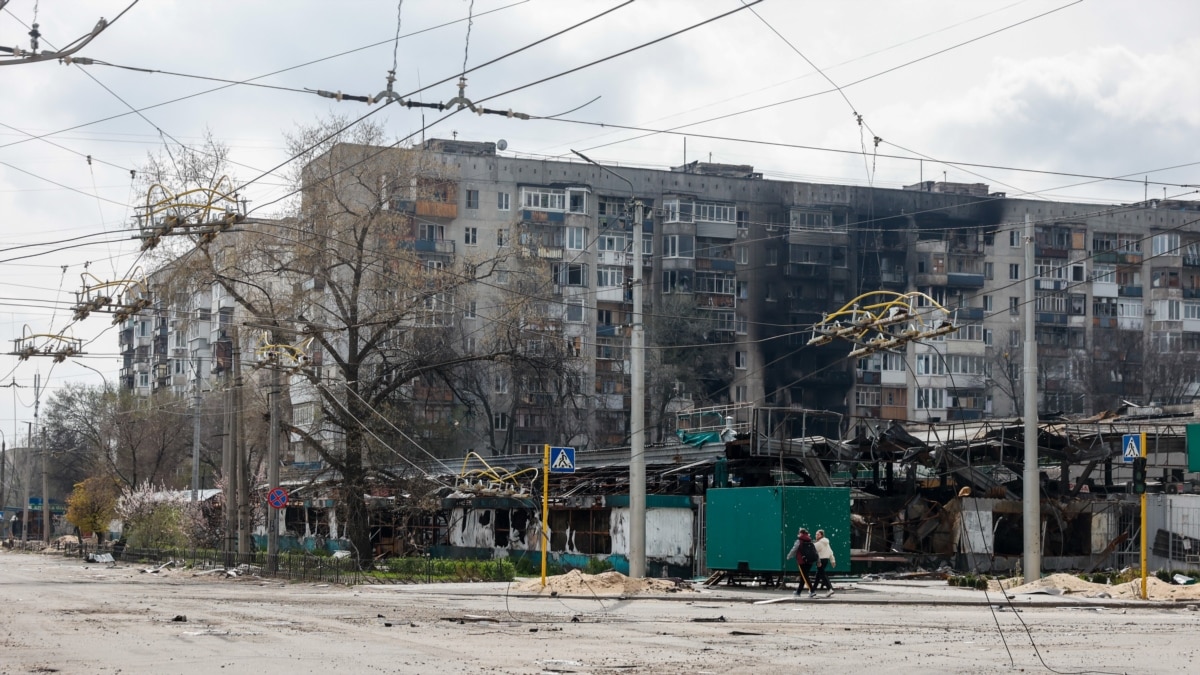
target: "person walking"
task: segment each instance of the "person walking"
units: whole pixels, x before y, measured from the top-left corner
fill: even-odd
[[[836,568],[836,562],[830,541],[825,535],[824,531],[819,529],[815,534],[814,546],[818,556],[815,580],[816,588],[825,588],[827,592],[825,597],[832,597],[834,591],[826,572],[826,568]]]
[[[811,537],[806,528],[799,528],[796,541],[786,557],[789,559],[796,558],[800,576],[800,580],[795,595],[801,595],[806,585],[810,589],[809,598],[816,598],[816,588],[811,576],[813,565],[818,562],[819,555]]]

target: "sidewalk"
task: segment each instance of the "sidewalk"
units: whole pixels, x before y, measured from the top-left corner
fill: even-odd
[[[695,585],[695,591],[665,594],[601,595],[602,599],[677,601],[716,600],[739,603],[753,603],[773,600],[778,603],[830,603],[856,605],[914,605],[1027,607],[1052,608],[1070,607],[1104,609],[1184,608],[1190,603],[1134,600],[1114,598],[1088,598],[1077,594],[1021,593],[1007,597],[999,591],[984,591],[950,586],[943,581],[876,580],[872,581],[847,581],[834,584],[835,594],[830,598],[793,595],[794,587],[785,589],[721,585],[710,587]],[[515,591],[515,583],[489,582],[485,583],[446,583],[427,585],[368,585],[355,587],[365,592],[397,593],[444,596],[479,596],[525,598],[551,597],[547,595]],[[560,595],[556,597],[590,597]]]

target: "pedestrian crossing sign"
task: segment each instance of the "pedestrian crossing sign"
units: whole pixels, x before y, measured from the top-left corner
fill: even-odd
[[[575,473],[575,448],[571,447],[552,447],[550,455],[551,456],[550,473]]]
[[[1124,463],[1133,463],[1135,459],[1143,456],[1143,452],[1145,441],[1145,433],[1139,433],[1137,434],[1126,434],[1122,436],[1122,455]]]

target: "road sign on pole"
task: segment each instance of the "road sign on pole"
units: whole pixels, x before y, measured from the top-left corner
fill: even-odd
[[[282,509],[286,507],[288,503],[288,494],[287,490],[281,487],[272,488],[268,493],[267,500],[270,506],[275,509]]]
[[[550,469],[551,473],[575,473],[575,448],[571,447],[551,447],[551,460]]]
[[[1145,433],[1139,433],[1137,434],[1126,434],[1122,436],[1122,455],[1124,463],[1132,464],[1136,458],[1144,456],[1145,440]]]

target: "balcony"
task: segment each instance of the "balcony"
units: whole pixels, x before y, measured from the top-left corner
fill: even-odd
[[[620,335],[619,330],[619,326],[600,324],[596,326],[596,337],[616,337]]]
[[[793,262],[786,265],[784,269],[784,273],[785,277],[797,279],[818,279],[827,280],[832,279],[832,269],[829,265],[824,263],[801,262]]]
[[[414,240],[410,241],[403,241],[399,243],[400,248],[408,249],[421,253],[434,253],[448,255],[453,255],[455,252],[455,242],[452,240]]]
[[[562,247],[558,247],[538,245],[523,245],[519,247],[519,254],[526,258],[536,258],[550,260],[562,260],[564,256],[564,252]]]
[[[1118,328],[1117,317],[1093,317],[1093,324],[1095,328]]]
[[[872,385],[877,385],[881,383],[881,374],[877,371],[858,371],[858,380],[859,384]]]
[[[1055,279],[1037,278],[1035,281],[1035,289],[1041,291],[1061,291],[1066,289],[1068,284],[1065,280]]]
[[[984,319],[985,315],[984,309],[980,307],[960,307],[955,310],[955,315],[958,321],[981,321]]]
[[[1182,265],[1186,267],[1200,267],[1200,255],[1182,255]]]
[[[696,270],[724,271],[735,271],[736,267],[735,263],[732,259],[724,258],[696,257]]]
[[[1036,312],[1035,317],[1036,323],[1056,325],[1068,325],[1068,315],[1065,313],[1041,312]]]
[[[1142,261],[1142,253],[1133,253],[1113,251],[1096,252],[1093,257],[1095,264],[1106,264],[1129,265],[1140,264]]]
[[[564,222],[566,213],[557,211],[522,210],[522,220],[526,222],[535,223],[557,222],[559,223]]]
[[[730,294],[704,293],[694,293],[696,303],[696,307],[709,308],[725,308],[732,309],[736,307],[735,296]]]
[[[1132,297],[1139,298],[1143,296],[1143,291],[1141,286],[1119,286],[1118,291],[1118,295],[1121,297]]]
[[[972,288],[976,289],[983,288],[984,284],[984,275],[972,273],[950,273],[946,275],[947,277],[946,287],[954,288]]]
[[[1182,297],[1185,299],[1195,299],[1200,298],[1200,288],[1182,288]]]
[[[1068,249],[1049,246],[1041,244],[1035,244],[1035,255],[1039,258],[1067,258],[1069,254]]]

